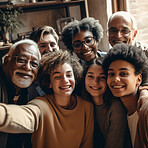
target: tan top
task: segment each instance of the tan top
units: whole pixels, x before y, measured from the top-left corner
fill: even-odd
[[[32,142],[33,148],[92,148],[93,146],[93,132],[94,124],[93,109],[93,105],[90,103],[76,96],[77,102],[77,104],[75,108],[71,110],[67,110],[54,103],[51,98],[52,96],[47,95],[43,97],[39,97],[31,101],[28,105],[22,106],[10,105],[6,105],[0,104],[1,105],[5,108],[6,112],[5,113],[6,119],[3,125],[4,126],[0,126],[0,131],[11,132],[25,132],[27,133],[35,131],[32,136]],[[0,111],[1,113],[1,109],[0,107]]]

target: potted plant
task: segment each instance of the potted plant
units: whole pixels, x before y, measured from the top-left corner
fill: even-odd
[[[6,10],[0,10],[0,23],[1,31],[3,35],[3,39],[5,43],[5,45],[10,45],[11,43],[9,42],[9,38],[10,34],[12,34],[15,28],[19,28],[22,23],[21,22],[19,18],[19,16],[22,12],[21,8],[15,9],[14,9],[12,5],[7,5],[7,6]]]

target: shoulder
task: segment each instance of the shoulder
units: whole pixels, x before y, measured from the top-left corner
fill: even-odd
[[[124,106],[120,100],[113,100],[110,107],[110,111],[116,114],[121,115],[126,115],[126,110]]]
[[[33,104],[38,106],[38,107],[43,109],[47,106],[49,106],[49,102],[51,102],[47,99],[51,97],[48,95],[45,95],[37,97],[28,103],[29,104]]]

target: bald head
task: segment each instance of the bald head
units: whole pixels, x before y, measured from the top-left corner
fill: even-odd
[[[108,24],[109,38],[109,42],[112,46],[118,43],[132,44],[134,39],[135,39],[137,32],[137,27],[134,17],[129,13],[125,11],[117,11],[119,12],[115,12],[110,18]]]
[[[125,19],[129,22],[131,22],[133,29],[137,30],[137,25],[135,19],[129,12],[123,11],[120,11],[113,13],[109,19],[108,24],[108,29],[111,21],[112,22],[113,19],[117,18],[121,19]]]

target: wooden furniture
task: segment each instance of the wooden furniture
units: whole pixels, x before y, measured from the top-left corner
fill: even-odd
[[[0,63],[1,65],[3,56],[5,56],[9,50],[10,48],[10,46],[0,46]]]
[[[70,14],[69,7],[75,6],[79,6],[80,7],[81,17],[81,18],[88,17],[88,11],[87,0],[74,0],[72,1],[67,2],[61,1],[51,1],[39,2],[33,3],[19,4],[13,5],[14,8],[18,8],[21,7],[23,11],[23,13],[30,12],[40,11],[44,10],[55,9],[63,8],[65,9],[66,17],[70,17]],[[1,4],[0,9],[4,10],[6,9],[6,5],[2,5]]]

